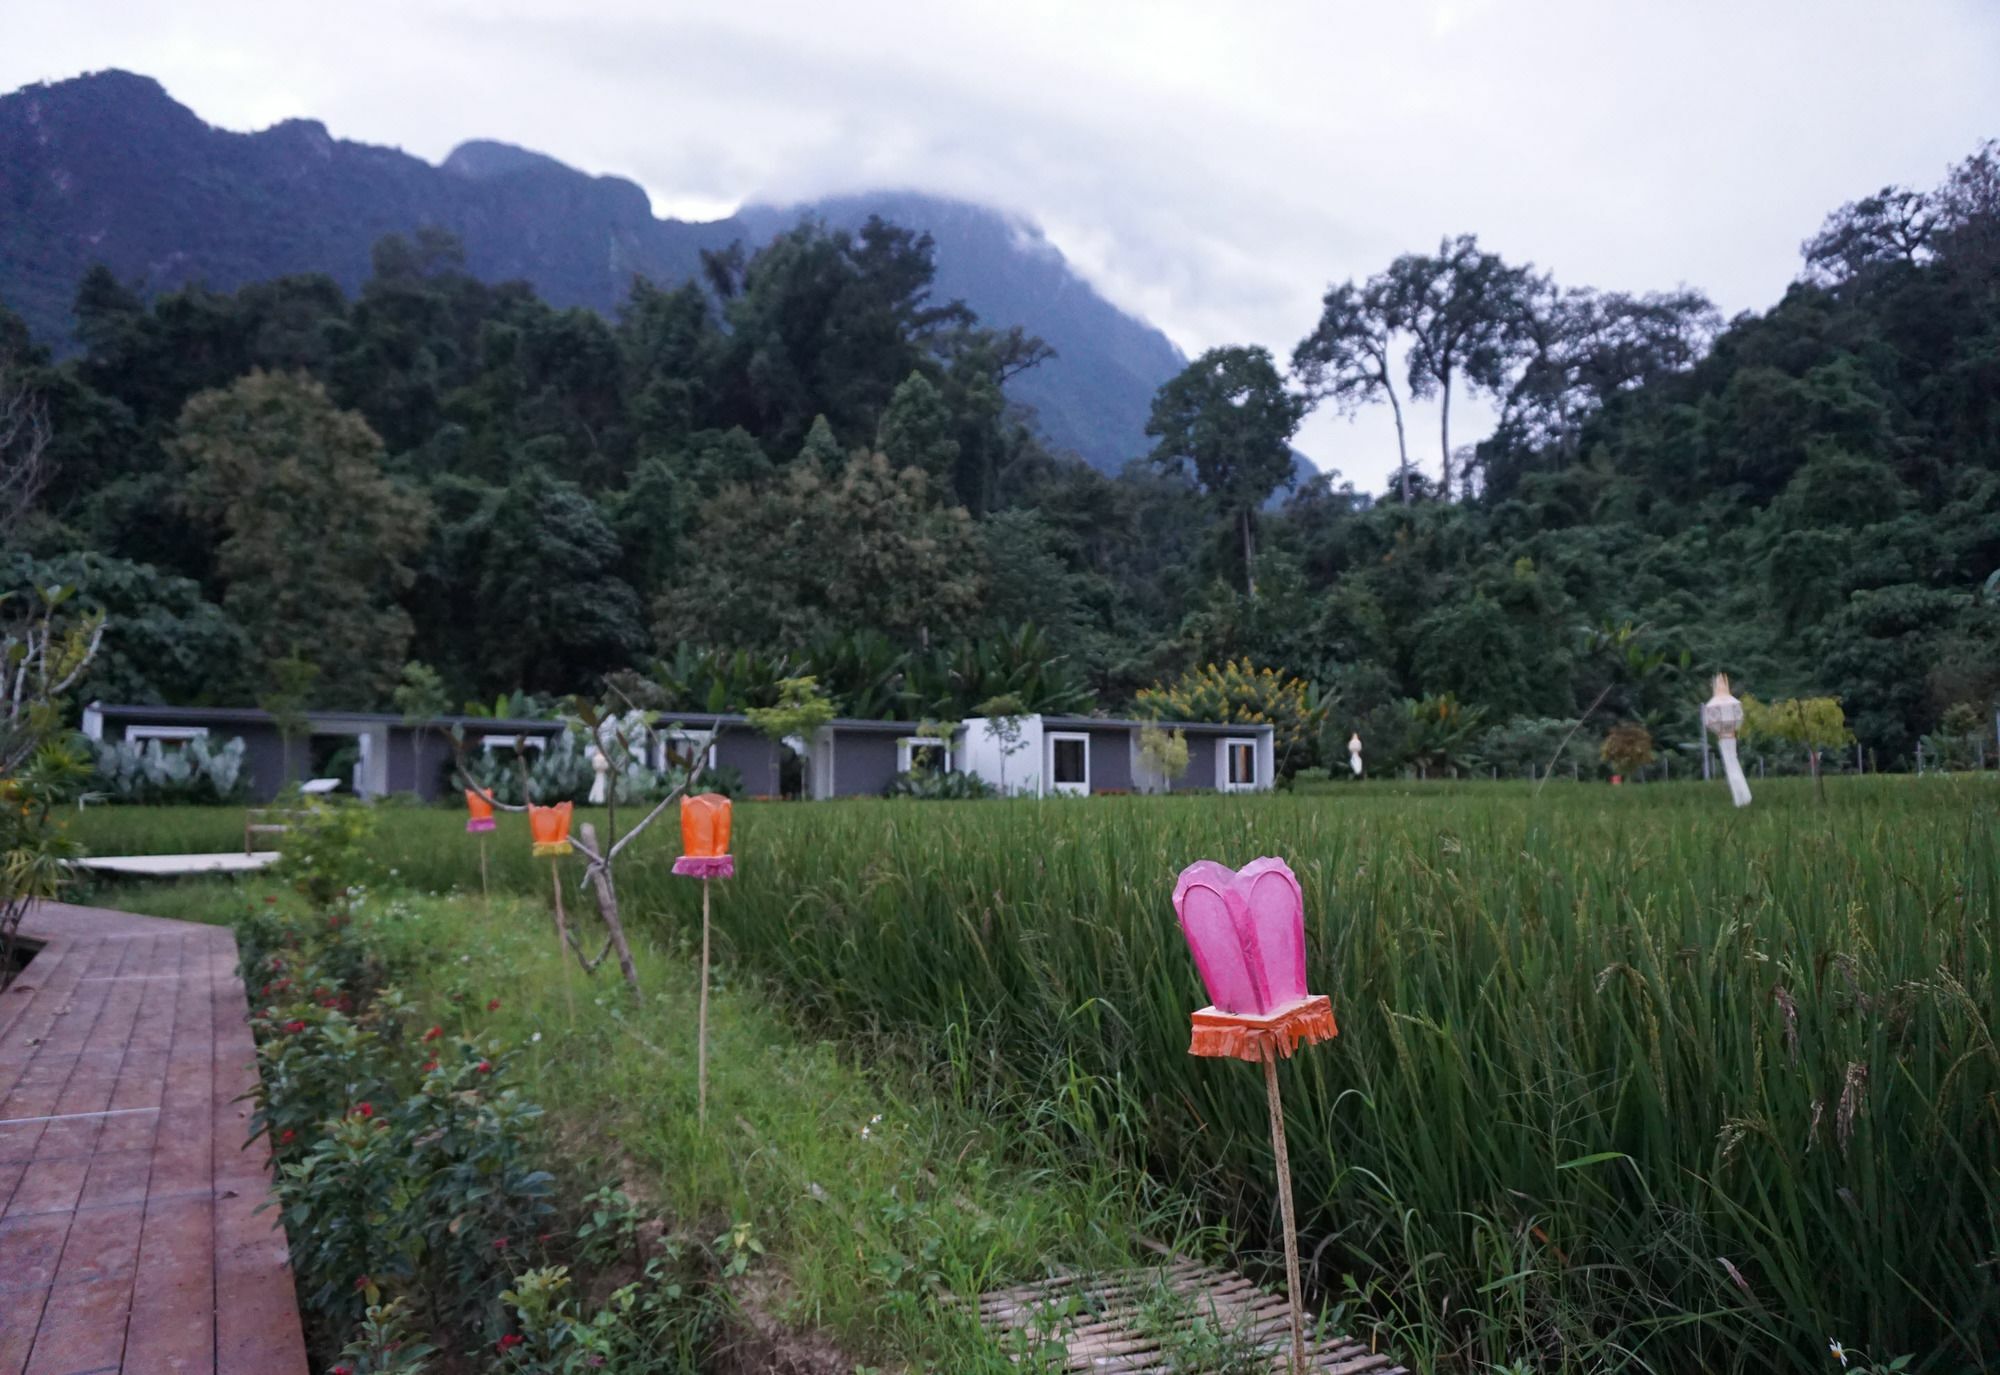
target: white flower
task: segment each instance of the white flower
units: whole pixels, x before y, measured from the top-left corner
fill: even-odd
[[[871,1135],[871,1127],[865,1125],[860,1131],[860,1137],[864,1140],[870,1139]]]
[[[870,1120],[870,1126],[880,1124],[883,1120],[883,1115],[877,1112]]]
[[[539,1043],[542,1038],[542,1034],[538,1031],[531,1035],[531,1043]]]
[[[1829,1353],[1838,1359],[1843,1367],[1848,1366],[1848,1358],[1843,1344],[1836,1339],[1830,1338],[1828,1344]]]

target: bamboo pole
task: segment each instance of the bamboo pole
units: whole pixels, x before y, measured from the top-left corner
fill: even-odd
[[[707,1021],[710,951],[710,880],[704,876],[702,880],[702,946],[698,1014],[698,1130],[705,1131],[706,1099]]]
[[[1267,1048],[1263,1062],[1282,1221],[1292,1339],[1291,1369],[1294,1375],[1303,1375],[1305,1358],[1300,1268],[1293,1199],[1275,1050]]]
[[[575,1015],[572,982],[569,965],[569,942],[565,910],[563,905],[560,872],[560,859],[552,861],[551,868],[554,899],[554,918],[558,947],[558,958],[563,971],[563,985],[570,1023],[574,1027]]]

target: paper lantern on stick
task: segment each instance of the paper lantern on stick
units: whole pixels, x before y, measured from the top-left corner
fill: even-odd
[[[709,793],[682,798],[680,814],[684,853],[673,863],[674,874],[702,879],[702,948],[698,1012],[698,1125],[705,1126],[706,1084],[706,1017],[709,979],[711,916],[709,879],[734,876],[734,862],[731,853],[732,800],[720,794]]]
[[[1749,804],[1752,798],[1738,758],[1736,737],[1746,717],[1741,701],[1731,694],[1727,674],[1716,674],[1713,680],[1713,695],[1701,710],[1704,726],[1717,736],[1719,748],[1734,804],[1739,808]]]
[[[571,851],[569,836],[573,807],[571,802],[565,801],[551,806],[529,805],[528,809],[533,849],[535,857],[559,857]]]
[[[1295,1372],[1304,1369],[1304,1342],[1297,1237],[1276,1060],[1302,1045],[1312,1045],[1339,1034],[1328,997],[1307,991],[1302,891],[1294,873],[1282,859],[1258,858],[1237,872],[1215,861],[1198,861],[1181,871],[1172,901],[1212,1004],[1192,1014],[1191,1055],[1262,1063],[1264,1073],[1284,1236]]]
[[[474,790],[466,789],[464,795],[469,814],[465,830],[470,834],[488,833],[496,829],[492,803]]]
[[[1350,758],[1351,771],[1356,778],[1361,777],[1364,770],[1362,754],[1364,749],[1357,731],[1351,734],[1347,747]]]
[[[683,798],[680,815],[684,854],[674,862],[673,871],[677,875],[704,878],[733,877],[734,869],[730,846],[733,804],[726,796],[712,793]]]

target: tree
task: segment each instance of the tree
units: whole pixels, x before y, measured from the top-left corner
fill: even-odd
[[[926,473],[933,481],[945,484],[951,482],[959,456],[959,443],[953,436],[954,420],[939,391],[920,372],[913,372],[900,384],[892,396],[878,428],[877,449],[897,468],[915,467]]]
[[[47,403],[30,381],[25,358],[5,340],[0,338],[0,547],[10,547],[14,536],[50,479],[47,457],[51,434]]]
[[[808,762],[817,733],[832,720],[836,713],[832,700],[819,687],[814,677],[808,675],[784,679],[779,685],[779,698],[774,706],[749,708],[745,713],[751,725],[771,740],[774,746],[772,767],[774,796],[780,791],[778,753],[793,742],[799,754]]]
[[[1809,278],[1823,285],[1836,286],[1870,269],[1894,262],[1913,267],[1927,260],[1941,217],[1932,195],[1890,185],[1865,198],[1845,204],[1828,216],[1818,233],[1801,246]]]
[[[880,454],[858,454],[835,475],[798,463],[772,483],[727,485],[702,511],[695,534],[687,541],[680,576],[658,598],[655,629],[658,642],[798,650],[829,637],[871,627],[904,645],[957,632],[979,608],[980,573],[970,519],[964,509],[939,506],[930,480],[917,468],[894,469]]]
[[[1022,726],[1023,718],[1029,714],[1020,696],[1014,693],[1004,693],[985,699],[974,708],[974,715],[985,720],[984,733],[994,741],[1001,760],[999,787],[1002,796],[1007,792],[1006,774],[1007,760],[1027,746]]]
[[[450,702],[441,677],[432,669],[418,660],[404,666],[399,684],[392,694],[392,699],[411,735],[410,746],[412,767],[411,786],[414,793],[423,796],[423,781],[421,777],[421,747],[424,731],[432,721],[449,710]]]
[[[1340,415],[1351,416],[1379,395],[1391,404],[1398,442],[1398,477],[1402,504],[1408,505],[1412,499],[1409,460],[1402,410],[1391,371],[1395,329],[1386,307],[1386,283],[1379,277],[1360,288],[1352,281],[1327,289],[1320,319],[1312,333],[1295,348],[1291,365],[1310,402],[1331,401]]]
[[[639,596],[616,573],[622,548],[596,504],[577,486],[531,469],[517,476],[486,511],[474,565],[477,595],[472,617],[480,627],[477,660],[487,683],[536,691],[573,691],[606,672],[629,665],[646,647]]]
[[[1407,254],[1398,257],[1385,272],[1380,296],[1385,317],[1414,338],[1406,363],[1411,394],[1421,399],[1436,395],[1440,402],[1441,492],[1448,500],[1452,493],[1454,452],[1450,442],[1450,412],[1454,383],[1462,378],[1469,390],[1502,391],[1511,335],[1524,315],[1524,303],[1532,278],[1528,269],[1509,267],[1499,256],[1480,250],[1472,234],[1442,240],[1437,255]]]
[[[1805,750],[1819,800],[1825,801],[1824,785],[1820,767],[1822,751],[1853,743],[1854,736],[1847,726],[1839,698],[1830,696],[1783,699],[1766,704],[1746,696],[1743,700],[1745,719],[1742,733],[1745,740],[1772,739],[1798,745]]]
[[[1196,483],[1240,530],[1246,592],[1255,593],[1255,514],[1279,486],[1289,484],[1292,468],[1290,441],[1304,413],[1304,399],[1288,393],[1267,349],[1252,346],[1210,349],[1162,387],[1154,402],[1146,433],[1158,440],[1150,459],[1160,468],[1181,473],[1191,466]]]
[[[189,468],[185,499],[191,512],[223,530],[215,567],[224,587],[223,604],[268,662],[303,655],[321,666],[322,684],[333,704],[373,706],[385,695],[404,659],[412,623],[395,598],[413,579],[408,561],[421,544],[426,515],[424,502],[383,473],[381,442],[360,416],[335,408],[322,385],[301,375],[253,372],[227,389],[193,396],[181,414],[172,450]]]
[[[1139,754],[1148,770],[1162,779],[1167,790],[1171,790],[1172,782],[1187,773],[1190,762],[1189,749],[1185,731],[1178,729],[1169,732],[1156,725],[1149,724],[1141,728],[1138,738]]]
[[[1653,736],[1642,723],[1624,722],[1613,726],[1607,733],[1600,748],[1600,756],[1623,776],[1630,777],[1655,760]]]

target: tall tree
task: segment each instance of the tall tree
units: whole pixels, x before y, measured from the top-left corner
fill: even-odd
[[[1395,327],[1387,308],[1385,280],[1379,277],[1361,288],[1352,281],[1328,288],[1318,324],[1293,352],[1292,367],[1312,404],[1331,400],[1339,414],[1351,416],[1379,395],[1389,400],[1396,426],[1400,496],[1404,506],[1411,502],[1410,468],[1403,415],[1392,374]]]
[[[937,387],[919,372],[913,372],[895,389],[878,429],[877,448],[896,467],[918,467],[935,481],[948,483],[953,477],[961,446],[953,436],[953,417]]]
[[[426,518],[424,502],[384,475],[381,442],[360,416],[336,408],[321,385],[302,375],[253,372],[225,390],[203,392],[188,400],[172,448],[188,467],[185,501],[194,515],[222,529],[215,570],[223,585],[223,605],[249,635],[266,662],[300,657],[317,665],[328,704],[374,707],[393,684],[404,660],[412,623],[395,599],[413,578],[408,562],[421,543]]]
[[[932,482],[919,468],[894,469],[882,455],[860,453],[835,474],[811,464],[794,464],[773,482],[728,485],[706,507],[685,547],[680,574],[657,602],[657,641],[774,650],[799,650],[824,637],[873,628],[906,645],[931,635],[949,636],[969,623],[979,604],[980,572],[972,526],[964,509],[939,505]]]
[[[1462,379],[1468,389],[1498,392],[1503,388],[1510,336],[1524,316],[1525,297],[1532,279],[1529,269],[1511,267],[1498,256],[1479,249],[1475,235],[1443,239],[1436,255],[1406,254],[1396,258],[1384,275],[1383,302],[1388,318],[1414,338],[1407,360],[1411,393],[1422,400],[1437,395],[1440,405],[1441,492],[1448,500],[1452,492],[1454,451],[1450,441],[1450,416],[1454,385]]]
[[[1255,347],[1219,347],[1205,353],[1162,387],[1154,402],[1146,433],[1158,440],[1150,460],[1167,471],[1191,471],[1196,482],[1240,532],[1246,591],[1255,595],[1255,523],[1257,511],[1281,485],[1289,483],[1293,466],[1290,441],[1304,415],[1305,401],[1287,390],[1268,350]]]

